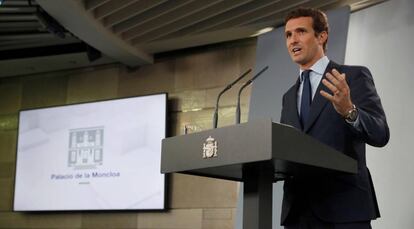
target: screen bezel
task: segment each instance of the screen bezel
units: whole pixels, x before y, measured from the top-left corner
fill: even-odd
[[[164,178],[164,197],[163,204],[162,208],[146,209],[65,209],[31,210],[15,210],[15,198],[16,186],[17,174],[18,154],[19,138],[20,116],[21,112],[35,110],[52,108],[72,106],[75,105],[88,104],[127,99],[145,97],[151,96],[164,95],[165,101],[165,117],[164,138],[168,137],[170,129],[168,123],[168,115],[169,111],[168,106],[168,92],[162,92],[160,93],[155,93],[142,95],[132,96],[119,97],[106,99],[102,99],[90,101],[78,102],[72,103],[37,107],[24,109],[20,109],[18,113],[17,122],[15,157],[14,183],[13,188],[13,201],[12,199],[13,212],[78,212],[105,212],[109,213],[114,212],[161,212],[168,211],[169,207],[168,203],[169,199],[168,196],[170,176],[169,174],[163,174]]]

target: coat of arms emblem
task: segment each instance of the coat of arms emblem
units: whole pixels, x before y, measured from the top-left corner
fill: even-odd
[[[77,169],[90,169],[103,164],[103,153],[104,127],[100,126],[96,127],[73,129],[69,129],[69,149],[68,166]]]
[[[217,157],[217,141],[213,138],[210,135],[203,144],[203,158],[208,158]]]

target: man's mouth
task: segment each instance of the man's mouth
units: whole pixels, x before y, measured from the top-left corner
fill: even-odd
[[[293,54],[298,54],[302,49],[299,47],[295,47],[291,49]]]

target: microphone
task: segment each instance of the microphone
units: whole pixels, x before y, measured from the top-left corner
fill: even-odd
[[[228,90],[249,73],[251,72],[251,69],[248,69],[248,70],[235,80],[231,83],[226,86],[218,95],[216,102],[214,114],[213,119],[213,129],[217,128],[218,118],[218,112],[219,100],[222,94]]]
[[[240,98],[241,94],[245,87],[247,87],[249,85],[259,76],[265,71],[268,69],[268,66],[266,66],[254,76],[249,80],[244,83],[240,88],[238,92],[237,102],[236,111],[236,124],[239,124],[240,122],[241,111],[240,110]]]

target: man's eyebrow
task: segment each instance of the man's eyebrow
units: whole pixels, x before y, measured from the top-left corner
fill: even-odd
[[[296,30],[294,31],[306,31],[308,30],[304,27],[298,27],[294,29]]]

